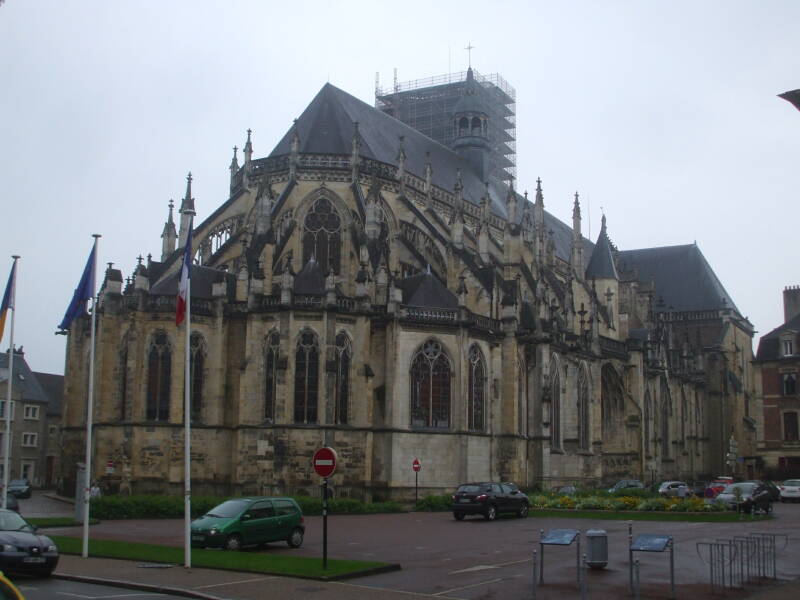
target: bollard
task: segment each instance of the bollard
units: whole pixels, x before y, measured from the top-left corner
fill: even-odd
[[[536,594],[537,582],[537,576],[536,572],[537,566],[537,550],[535,549],[533,550],[532,573],[532,596],[533,600],[536,600],[537,592]]]
[[[633,568],[631,571],[631,579],[633,591],[634,599],[639,600],[640,598],[639,560],[637,558],[633,564]]]
[[[543,555],[544,557],[543,547],[540,543],[539,572],[539,584],[543,586]],[[544,538],[544,530],[540,528],[540,541]]]
[[[628,535],[629,557],[629,587],[633,592],[633,552],[631,549],[633,542],[632,533],[633,521],[628,521]]]
[[[583,565],[579,571],[580,583],[580,596],[581,600],[586,600],[587,596],[587,571],[588,567],[586,558],[586,554],[583,554]]]

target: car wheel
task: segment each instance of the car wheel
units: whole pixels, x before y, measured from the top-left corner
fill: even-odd
[[[241,550],[242,545],[242,541],[241,537],[237,534],[233,534],[228,536],[225,542],[225,549],[232,551],[237,551]]]
[[[518,518],[523,518],[527,517],[529,509],[529,507],[527,503],[523,503],[520,507],[517,513]]]
[[[465,515],[464,513],[456,512],[453,513],[454,518],[458,521],[462,521],[464,519]]]
[[[490,505],[487,509],[485,513],[485,519],[489,521],[493,521],[496,517],[497,512],[496,511],[496,507],[492,505]]]
[[[292,530],[292,531],[287,541],[288,546],[293,548],[297,548],[301,546],[303,542],[304,536],[303,532],[300,528],[296,528]]]

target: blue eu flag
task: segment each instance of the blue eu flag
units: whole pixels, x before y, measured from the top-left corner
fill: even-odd
[[[79,283],[76,289],[62,321],[58,327],[63,332],[68,330],[74,319],[87,313],[86,306],[86,302],[94,296],[95,284],[95,261],[96,243],[92,249]]]

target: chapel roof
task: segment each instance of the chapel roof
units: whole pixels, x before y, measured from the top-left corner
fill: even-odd
[[[586,279],[619,279],[615,265],[613,255],[613,245],[610,240],[607,233],[605,216],[603,216],[601,230],[596,243],[592,252],[590,260],[585,273]]]
[[[321,266],[312,256],[306,263],[301,270],[295,277],[293,290],[295,294],[308,295],[323,295],[325,292],[325,275]]]
[[[457,298],[437,277],[426,271],[401,280],[396,284],[403,292],[403,305],[434,308],[455,308],[458,304]]]
[[[192,298],[207,299],[213,299],[213,294],[212,290],[213,284],[225,278],[233,279],[234,275],[218,269],[196,265],[193,265],[191,269],[191,284],[190,289]],[[152,295],[177,295],[180,276],[180,271],[174,271],[164,277],[152,286],[148,292]]]

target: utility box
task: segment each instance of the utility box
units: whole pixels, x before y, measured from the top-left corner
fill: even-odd
[[[601,569],[606,567],[608,562],[608,545],[607,532],[604,530],[588,530],[585,535],[587,542],[587,557],[586,561],[589,567],[593,569]]]

